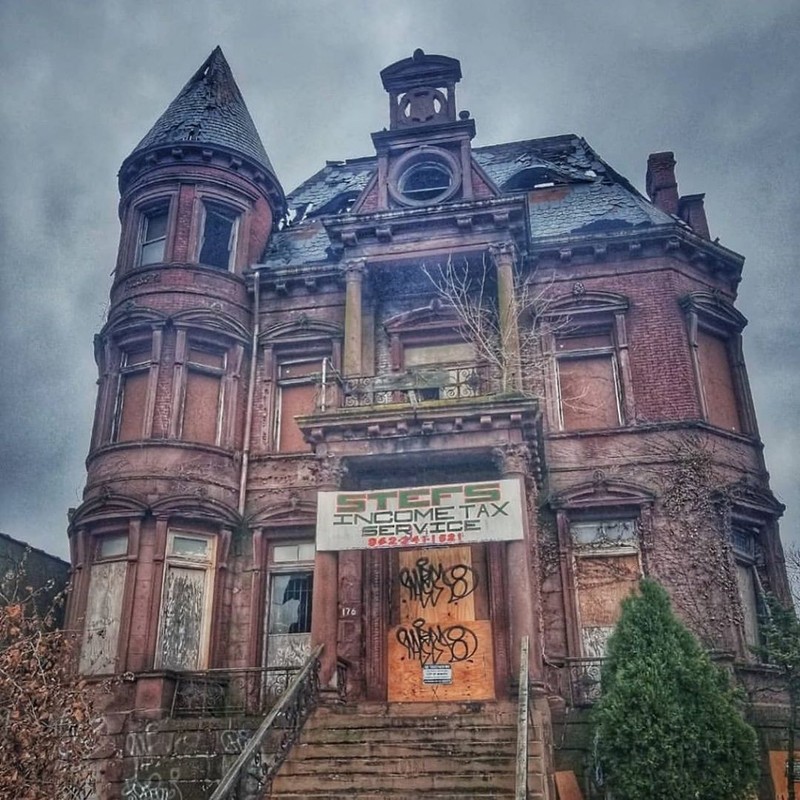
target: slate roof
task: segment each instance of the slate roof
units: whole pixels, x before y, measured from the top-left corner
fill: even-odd
[[[195,142],[223,146],[251,158],[275,178],[275,172],[221,48],[217,46],[132,152],[130,157],[153,146],[186,142]]]
[[[543,200],[529,203],[531,236],[533,240],[603,232],[639,227],[675,224],[675,220],[654,206],[602,160],[581,137],[566,135],[474,148],[473,157],[501,191],[508,182],[523,171],[538,167],[547,171],[564,190],[543,195]],[[331,162],[288,195],[289,221],[273,234],[262,263],[268,265],[309,265],[328,261],[330,242],[316,210],[322,209],[339,195],[362,191],[376,169],[376,158],[364,158],[341,162]],[[522,190],[502,191],[511,195]]]

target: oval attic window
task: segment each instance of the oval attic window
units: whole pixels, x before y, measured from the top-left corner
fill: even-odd
[[[446,165],[437,161],[423,161],[412,165],[402,174],[398,182],[398,188],[401,194],[413,201],[435,201],[448,195],[453,184],[454,176]]]

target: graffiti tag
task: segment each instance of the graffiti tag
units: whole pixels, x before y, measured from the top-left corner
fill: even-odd
[[[406,650],[409,659],[418,659],[422,665],[444,663],[455,663],[469,660],[476,652],[478,645],[478,639],[475,633],[464,625],[456,624],[444,628],[434,624],[428,625],[424,619],[418,618],[408,627],[399,627],[396,633],[397,640]]]
[[[403,568],[399,571],[398,578],[400,585],[405,588],[410,600],[417,600],[423,608],[430,606],[435,607],[444,593],[447,603],[454,603],[474,593],[477,583],[477,576],[470,566],[463,564],[456,564],[446,568],[442,563],[434,564],[426,557],[420,557],[413,568]]]

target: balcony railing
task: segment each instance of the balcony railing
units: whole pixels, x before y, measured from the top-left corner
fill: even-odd
[[[590,706],[599,700],[601,692],[601,671],[605,659],[599,658],[574,658],[565,660],[561,672],[566,684],[563,688],[566,697],[570,705],[578,707]]]
[[[374,376],[351,378],[343,378],[330,367],[322,375],[318,407],[321,412],[338,405],[346,408],[400,404],[415,406],[423,402],[474,398],[492,393],[492,376],[489,368],[484,365],[460,365],[452,364],[398,373],[390,373]],[[340,399],[336,402],[337,394]]]
[[[196,672],[181,672],[177,677],[171,712],[173,717],[257,715],[265,713],[285,691],[301,667],[269,667],[263,668],[228,669],[214,669]]]

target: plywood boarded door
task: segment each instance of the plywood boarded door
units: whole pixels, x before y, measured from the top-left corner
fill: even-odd
[[[482,700],[494,699],[494,675],[492,627],[488,612],[485,549],[481,544],[475,546],[432,548],[400,551],[393,560],[392,577],[392,622],[388,634],[388,701]]]

